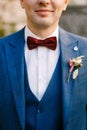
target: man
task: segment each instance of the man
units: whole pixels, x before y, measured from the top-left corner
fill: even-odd
[[[21,5],[25,10],[27,18],[27,22],[26,27],[12,35],[0,39],[0,130],[87,130],[87,69],[87,59],[86,61],[87,53],[87,39],[74,35],[65,31],[58,26],[59,20],[63,10],[65,11],[69,0],[20,0]]]

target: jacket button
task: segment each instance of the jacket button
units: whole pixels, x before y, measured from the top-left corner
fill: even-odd
[[[40,109],[37,109],[37,113],[40,113]]]

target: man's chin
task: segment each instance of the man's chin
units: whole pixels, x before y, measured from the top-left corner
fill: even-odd
[[[36,25],[39,26],[41,28],[46,28],[50,26],[52,24],[50,22],[46,21],[41,21],[43,22],[39,21],[41,22]]]

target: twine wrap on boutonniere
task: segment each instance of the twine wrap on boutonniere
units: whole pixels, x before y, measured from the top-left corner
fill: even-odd
[[[70,67],[68,75],[68,83],[70,78],[72,72],[73,73],[72,78],[75,79],[76,79],[76,78],[78,75],[79,69],[83,64],[83,60],[84,56],[80,56],[72,59],[69,59],[69,67]]]

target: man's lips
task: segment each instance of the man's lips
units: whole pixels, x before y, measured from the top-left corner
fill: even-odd
[[[53,12],[53,10],[41,9],[37,10],[34,12]]]
[[[53,10],[45,9],[39,9],[35,11],[38,15],[43,16],[43,17],[48,15],[52,12],[55,12]]]

